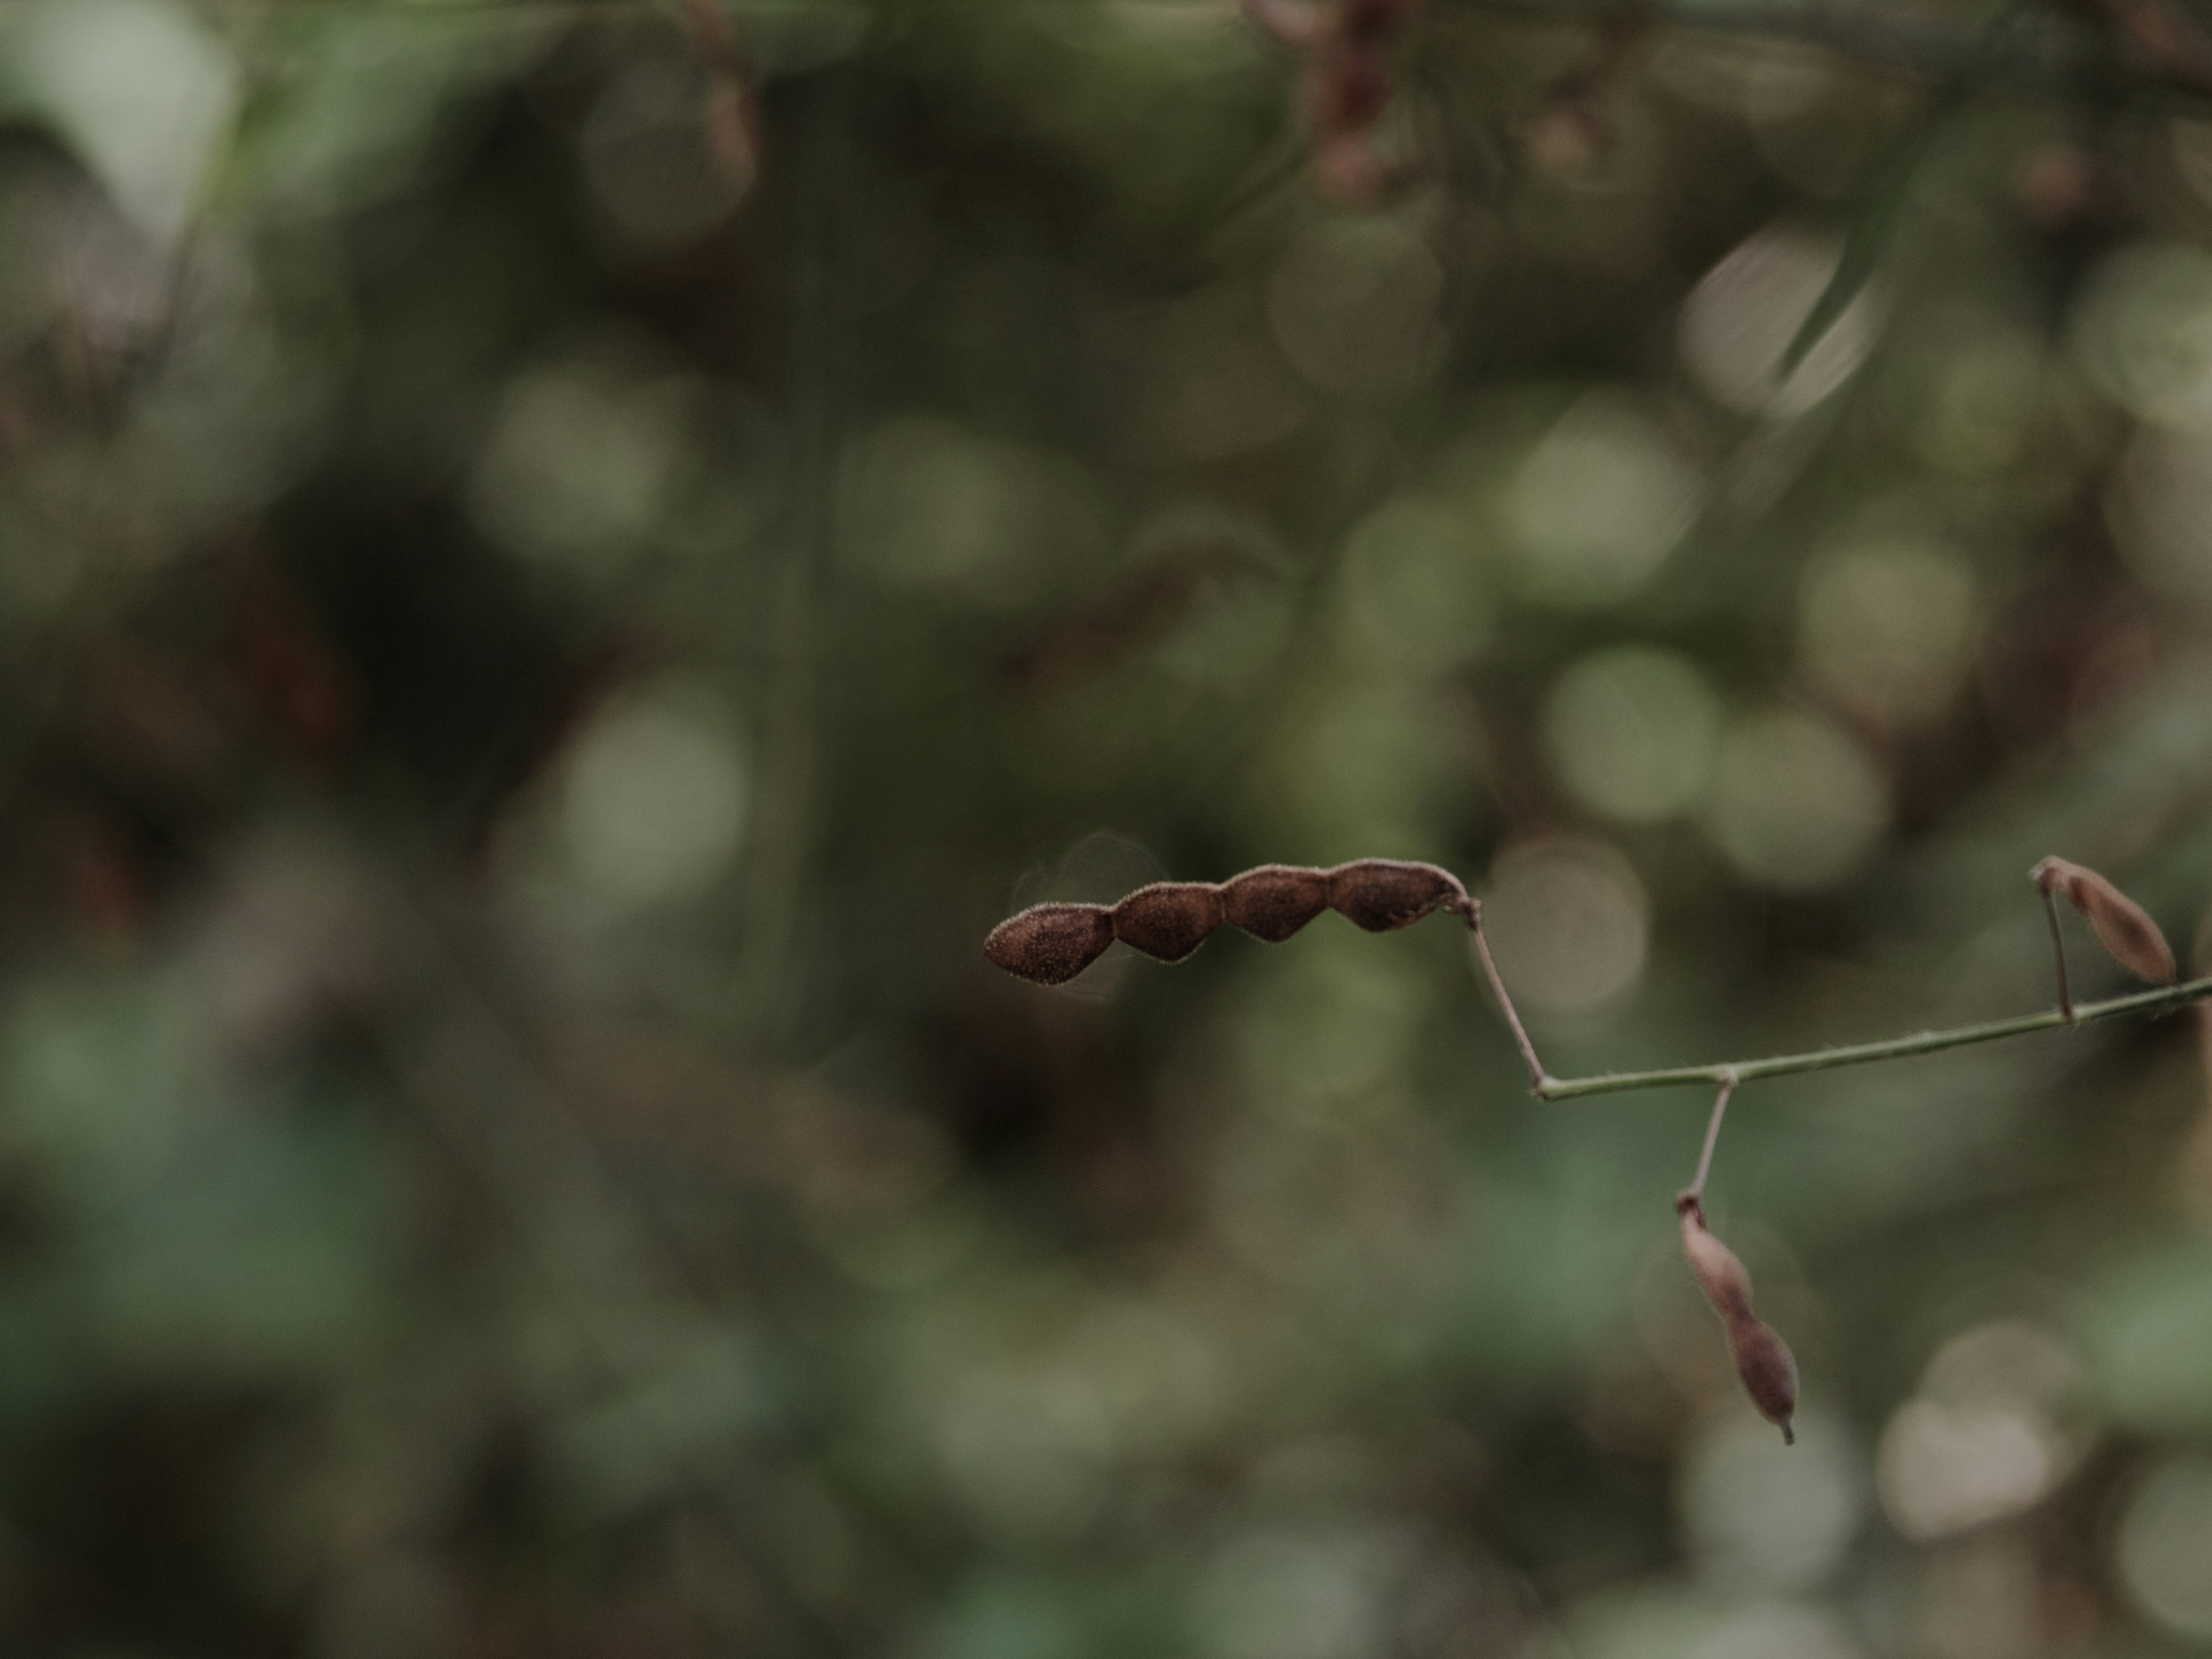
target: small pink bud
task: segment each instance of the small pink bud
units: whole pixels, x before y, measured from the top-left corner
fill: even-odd
[[[2142,978],[2154,983],[2172,983],[2178,975],[2174,955],[2159,928],[2146,912],[2099,872],[2055,856],[2039,861],[2029,872],[2043,892],[2060,891],[2087,921],[2101,945],[2114,959]]]

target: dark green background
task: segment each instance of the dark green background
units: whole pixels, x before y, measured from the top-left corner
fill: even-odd
[[[724,12],[753,85],[757,174],[713,147],[717,56],[682,7],[54,0],[0,10],[0,1648],[75,1656],[883,1654],[898,1659],[2141,1655],[2212,1641],[2212,1121],[2191,1015],[1744,1089],[1708,1200],[1803,1369],[1797,1449],[1752,1415],[1678,1252],[1671,1212],[1710,1103],[1692,1090],[1539,1105],[1449,923],[1372,938],[1330,916],[1278,948],[1228,933],[1173,969],[1116,953],[1059,993],[995,975],[979,942],[1013,908],[1278,862],[1431,859],[1489,895],[1500,959],[1559,1074],[1807,1048],[2043,1006],[2050,962],[2027,866],[2052,852],[2105,869],[2191,954],[2212,880],[2212,101],[2102,10],[1860,12],[1742,14],[1604,33],[1557,14],[1432,0],[1395,51],[1391,188],[1351,204],[1315,188],[1302,63],[1217,0],[799,0]],[[1825,289],[1838,319],[1786,382],[1777,361]],[[2069,921],[2082,994],[2127,982]]]

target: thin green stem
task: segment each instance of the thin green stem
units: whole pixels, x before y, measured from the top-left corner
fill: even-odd
[[[1471,931],[1480,963],[1531,1077],[1533,1091],[1541,1097],[1548,1097],[1547,1089],[1555,1085],[1539,1058],[1492,957],[1483,927],[1480,901],[1469,897],[1461,913]]]
[[[1532,1091],[1540,1099],[1558,1100],[1640,1090],[1694,1085],[1711,1085],[1825,1070],[1905,1058],[2053,1029],[2138,1014],[2156,1014],[2212,997],[2212,975],[2117,998],[2073,1006],[2071,1020],[2059,1009],[1853,1045],[1760,1059],[1565,1079],[1541,1078]]]
[[[2053,888],[2039,883],[2039,889],[2045,910],[2054,952],[2057,991],[2059,1012],[2068,1024],[2074,1024],[2075,1016],[2071,1000],[2063,936]]]
[[[1695,1174],[1692,1182],[1676,1196],[1678,1212],[1685,1204],[1698,1206],[1710,1174],[1722,1122],[1739,1079],[1736,1073],[1731,1068],[1721,1081],[1716,1102],[1710,1117]]]

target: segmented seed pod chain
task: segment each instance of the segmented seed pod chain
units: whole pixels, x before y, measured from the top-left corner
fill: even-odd
[[[1040,984],[1058,985],[1079,975],[1117,939],[1164,963],[1181,962],[1225,923],[1272,944],[1285,941],[1326,909],[1334,909],[1368,932],[1389,932],[1405,927],[1439,909],[1469,917],[1474,902],[1457,878],[1435,866],[1370,858],[1326,869],[1273,865],[1260,866],[1219,884],[1164,882],[1141,888],[1113,905],[1048,903],[1034,906],[999,924],[985,939],[984,953],[996,967]]]

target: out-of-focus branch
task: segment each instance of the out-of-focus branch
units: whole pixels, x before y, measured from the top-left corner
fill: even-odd
[[[758,175],[760,130],[750,68],[729,15],[710,0],[679,0],[685,32],[708,77],[711,87],[706,122],[710,147],[718,163],[741,196],[749,194]]]
[[[1978,87],[2023,94],[2113,101],[2153,91],[2197,100],[2212,95],[2212,47],[2193,27],[2154,0],[2095,0],[2144,62],[2134,64],[2095,33],[2047,14],[2030,15],[2001,26],[1942,22],[1886,9],[1778,4],[1715,6],[1676,0],[1461,0],[1462,11],[1591,27],[1607,27],[1631,15],[1644,26],[1802,43],[1917,78],[1962,77]]]
[[[2172,0],[2090,0],[2090,3],[2136,51],[2165,76],[2202,92],[2212,92],[2212,40],[2192,18]]]
[[[2186,15],[2164,0],[2087,0],[2144,62],[2134,64],[2092,33],[2060,26],[2049,15],[2009,27],[1994,45],[1979,25],[1943,22],[1888,9],[1766,3],[1719,7],[1675,0],[1456,0],[1459,10],[1594,27],[1607,26],[1630,12],[1654,27],[1802,42],[1923,79],[1964,73],[1991,89],[2053,98],[2115,101],[2150,91],[2196,100],[2212,97],[2212,40]],[[603,20],[666,13],[659,0],[445,0],[434,6],[395,7],[386,0],[325,0],[313,9],[321,16],[368,11],[434,24],[489,18],[508,22]],[[1263,32],[1289,46],[1303,45],[1310,25],[1301,0],[1243,0],[1243,8]],[[678,0],[685,11],[709,14],[725,25],[747,9],[723,0]]]

